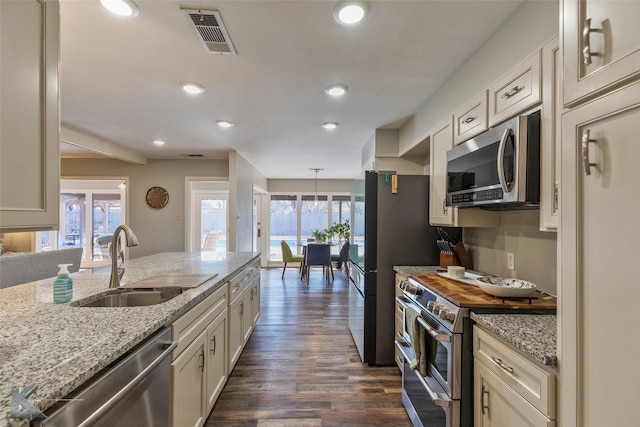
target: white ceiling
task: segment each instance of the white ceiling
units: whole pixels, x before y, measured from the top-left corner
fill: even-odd
[[[207,158],[226,158],[229,150],[236,150],[268,178],[312,178],[316,175],[308,168],[326,168],[319,178],[350,179],[360,174],[362,146],[376,128],[401,126],[462,62],[517,8],[521,1],[430,1],[372,1],[367,20],[350,27],[340,25],[331,17],[335,1],[210,1],[136,0],[141,13],[135,18],[122,18],[103,10],[98,0],[62,0],[61,5],[61,114],[62,125],[126,147],[147,158],[178,158],[186,154],[201,154]],[[206,53],[181,8],[219,10],[238,56]],[[200,96],[187,96],[177,85],[184,80],[199,82],[207,91]],[[345,97],[335,100],[324,93],[325,86],[340,82],[351,88]],[[220,119],[234,121],[235,127],[221,130],[214,122]],[[331,132],[319,127],[325,121],[339,122],[339,127]],[[160,149],[151,143],[154,138],[168,142]]]

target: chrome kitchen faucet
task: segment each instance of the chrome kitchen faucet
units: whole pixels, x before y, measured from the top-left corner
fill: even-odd
[[[139,243],[138,239],[129,226],[125,225],[119,225],[114,232],[112,240],[111,251],[112,267],[109,288],[116,288],[120,286],[120,282],[125,272],[125,265],[124,252],[121,248],[120,243],[120,233],[124,231],[125,242],[127,247],[137,246]],[[118,266],[118,257],[122,260],[121,266]]]

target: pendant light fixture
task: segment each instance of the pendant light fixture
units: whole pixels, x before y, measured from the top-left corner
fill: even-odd
[[[310,168],[310,170],[315,172],[315,190],[314,207],[317,207],[318,203],[318,186],[317,188],[318,180],[318,172],[324,170],[324,168]]]

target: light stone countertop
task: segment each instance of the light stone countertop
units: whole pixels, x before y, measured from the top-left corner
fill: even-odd
[[[557,316],[542,314],[477,314],[472,311],[471,317],[476,323],[524,352],[540,363],[555,369],[557,365]],[[414,274],[432,274],[442,269],[438,266],[394,266],[395,271],[407,277]],[[483,273],[468,270],[475,273]]]
[[[516,347],[540,363],[555,369],[557,365],[557,315],[515,314],[477,314],[472,312],[471,317],[477,324]]]
[[[152,255],[127,261],[125,274],[120,284],[138,281],[153,275],[167,273],[202,274],[218,274],[214,278],[196,288],[186,290],[178,296],[164,303],[150,306],[106,308],[74,307],[71,303],[53,304],[52,286],[55,278],[20,285],[0,290],[0,425],[8,425],[12,387],[22,388],[36,384],[39,389],[27,399],[43,411],[78,387],[145,339],[183,314],[221,286],[240,269],[260,256],[255,253],[236,253],[208,254],[176,252]],[[92,274],[80,272],[73,274],[73,302],[108,290],[110,267],[93,270]]]

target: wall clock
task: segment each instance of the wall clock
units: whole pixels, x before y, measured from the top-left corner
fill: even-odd
[[[169,194],[167,190],[162,187],[154,186],[149,189],[146,194],[146,202],[151,208],[158,209],[164,208],[167,204],[169,200]]]

